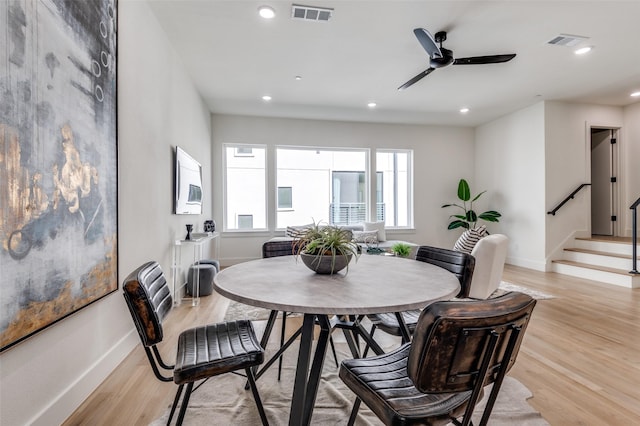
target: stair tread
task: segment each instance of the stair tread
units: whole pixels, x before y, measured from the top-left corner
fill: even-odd
[[[624,254],[607,252],[595,250],[588,249],[574,248],[566,248],[563,250],[567,251],[583,253],[605,256],[627,259],[631,260],[633,255],[628,254]],[[638,255],[637,258],[640,259],[640,255]]]
[[[632,237],[576,237],[575,240],[587,241],[591,241],[601,243],[609,243],[627,245],[631,245],[632,241]]]
[[[601,266],[587,264],[568,260],[554,260],[551,262],[573,266],[580,267],[593,270],[597,270],[607,272],[624,275],[633,275],[629,271],[620,269]]]

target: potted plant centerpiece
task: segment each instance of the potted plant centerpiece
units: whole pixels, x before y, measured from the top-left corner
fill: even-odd
[[[340,271],[346,267],[348,272],[348,265],[353,257],[358,257],[359,253],[359,246],[352,239],[352,235],[351,231],[340,228],[336,226],[324,225],[314,223],[311,227],[302,232],[294,239],[293,246],[293,251],[294,255],[299,256],[307,267],[319,274],[333,274]]]

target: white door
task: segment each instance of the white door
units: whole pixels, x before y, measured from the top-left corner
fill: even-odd
[[[614,216],[613,203],[613,188],[612,177],[614,177],[613,162],[613,155],[612,150],[614,145],[611,143],[614,132],[612,129],[591,129],[591,212],[592,234],[597,235],[605,235],[609,236],[613,235],[614,229],[612,217]]]

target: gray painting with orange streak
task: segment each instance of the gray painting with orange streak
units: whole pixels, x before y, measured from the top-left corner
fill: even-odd
[[[5,350],[117,289],[117,154],[116,131],[116,0],[1,0],[0,6],[0,148],[0,350]]]

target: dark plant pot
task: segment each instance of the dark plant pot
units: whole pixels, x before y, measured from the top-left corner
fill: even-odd
[[[352,256],[351,254],[347,255],[346,257],[342,255],[337,255],[334,262],[332,255],[326,255],[320,256],[301,253],[300,256],[304,264],[310,269],[319,274],[333,274],[338,272],[345,268],[351,260]]]

